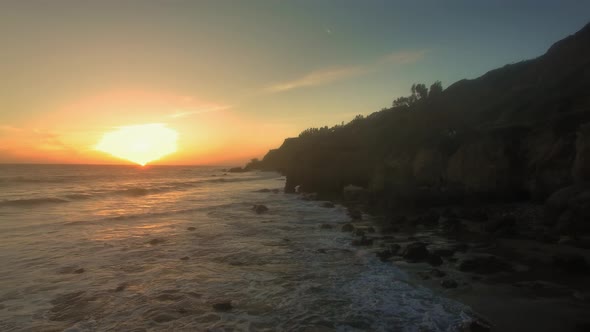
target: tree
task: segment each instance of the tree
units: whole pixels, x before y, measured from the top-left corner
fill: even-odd
[[[435,97],[441,95],[443,90],[442,83],[438,80],[434,82],[430,87],[429,97]]]
[[[417,99],[426,99],[428,96],[428,89],[425,84],[420,84],[422,83],[413,85],[415,92],[417,96]]]

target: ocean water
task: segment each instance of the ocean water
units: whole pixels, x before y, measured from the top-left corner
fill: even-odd
[[[322,208],[319,202],[304,201],[295,196],[260,189],[283,189],[284,177],[270,172],[226,174],[218,167],[166,166],[161,167],[53,165],[0,165],[0,331],[432,331],[455,331],[469,316],[469,308],[414,284],[402,270],[377,260],[369,248],[352,248],[350,234],[340,232],[340,225],[348,220],[344,207]],[[211,305],[230,300],[233,307],[230,311],[215,311]],[[253,204],[265,204],[270,211],[259,215],[250,210]],[[334,225],[334,229],[319,229],[325,223]]]

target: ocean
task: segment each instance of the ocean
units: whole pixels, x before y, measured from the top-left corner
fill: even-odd
[[[282,193],[285,178],[273,172],[226,173],[219,167],[174,166],[20,165],[0,165],[0,331],[419,331],[456,331],[469,316],[469,308],[418,285],[394,264],[380,262],[370,248],[351,247],[351,235],[340,231],[341,225],[349,220],[345,207],[323,208],[320,202],[302,200],[296,195]],[[265,204],[269,211],[258,215],[251,209],[254,204]],[[333,229],[319,228],[323,224],[331,224]],[[231,302],[229,308],[214,305]]]

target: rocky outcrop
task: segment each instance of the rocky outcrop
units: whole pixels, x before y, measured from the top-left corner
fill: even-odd
[[[572,175],[576,182],[590,182],[590,123],[586,123],[580,127],[577,134],[576,147],[576,154],[575,161],[573,166]]]
[[[545,204],[545,216],[547,224],[556,228],[560,233],[571,234],[576,234],[579,232],[586,232],[590,231],[590,183],[580,183],[562,189],[556,192],[549,197]]]

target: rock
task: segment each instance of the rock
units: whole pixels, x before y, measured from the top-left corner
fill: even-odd
[[[441,286],[448,289],[452,288],[456,288],[458,287],[458,283],[455,280],[451,279],[443,279],[445,280],[441,280],[440,285],[441,283]]]
[[[195,231],[196,229],[197,228],[190,226],[192,227],[187,227],[187,230],[190,231]]]
[[[347,223],[342,226],[342,231],[345,232],[353,232],[355,228],[352,224],[348,223]]]
[[[272,191],[271,189],[272,193],[277,194],[281,191],[278,189],[272,189]]]
[[[567,234],[577,234],[590,232],[590,222],[586,222],[590,217],[590,183],[580,183],[559,190],[552,194],[547,200],[545,204],[545,219],[547,225],[555,226],[559,232]]]
[[[397,254],[401,248],[402,247],[398,244],[392,244],[387,249],[380,251],[379,250],[376,254],[378,258],[379,257],[381,261],[386,261]]]
[[[431,249],[430,252],[434,255],[436,255],[442,257],[449,257],[453,256],[456,250],[453,248],[448,246],[445,246],[441,247],[436,247]]]
[[[586,123],[581,125],[577,133],[576,146],[576,155],[572,171],[572,174],[576,182],[581,182],[590,181],[590,123]]]
[[[482,319],[478,318],[474,319],[467,323],[463,326],[461,331],[464,332],[489,332],[491,331],[491,327],[490,323],[487,322]]]
[[[81,268],[77,269],[73,272],[76,274],[81,274],[85,272],[85,269],[84,268]]]
[[[545,281],[537,280],[533,281],[524,281],[515,283],[514,286],[526,289],[533,292],[535,296],[549,297],[553,297],[568,296],[573,294],[573,290],[565,286]]]
[[[120,292],[125,290],[127,288],[128,284],[126,283],[122,283],[120,284],[116,287],[114,291],[116,292]]]
[[[489,233],[496,235],[496,236],[507,237],[516,235],[518,233],[516,227],[516,220],[513,216],[509,215],[504,215],[493,219],[487,222],[484,227],[484,230]]]
[[[588,263],[582,255],[576,254],[560,254],[553,257],[553,264],[557,267],[568,273],[575,274],[585,274],[590,272],[590,267]]]
[[[263,188],[265,189],[261,189],[254,191],[257,192],[262,193],[266,193],[271,192],[271,190],[267,188]]]
[[[321,226],[320,224],[320,229],[331,229],[333,228],[332,225],[328,224],[322,224]]]
[[[386,261],[395,255],[389,250],[382,250],[384,251],[380,251],[376,252],[376,256],[382,261]]]
[[[352,245],[355,246],[369,246],[373,244],[373,239],[367,238],[364,236],[363,236],[359,239],[355,239],[352,241]]]
[[[324,208],[334,208],[335,206],[335,204],[331,202],[323,202],[320,206]]]
[[[362,212],[359,210],[351,208],[348,208],[347,214],[354,220],[362,220]]]
[[[419,225],[432,226],[437,224],[439,220],[439,215],[432,213],[428,213],[430,214],[426,214],[419,216],[418,216],[410,220],[410,223],[415,225]]]
[[[226,311],[230,311],[233,307],[231,303],[231,301],[224,301],[226,302],[221,302],[213,304],[212,306],[215,311],[226,312]]]
[[[447,234],[457,234],[465,231],[466,230],[465,226],[459,219],[451,218],[445,219],[447,218],[441,218],[440,223],[440,227],[443,232]]]
[[[252,210],[258,214],[261,214],[266,212],[270,209],[264,205],[260,204],[255,204],[254,206],[253,204]]]
[[[161,244],[165,242],[165,240],[161,238],[155,238],[147,242],[151,245],[157,245]]]
[[[407,245],[402,254],[403,257],[408,260],[415,261],[421,261],[425,260],[429,257],[429,253],[427,249],[426,248],[426,244],[421,242],[415,242]]]
[[[437,255],[433,254],[430,254],[428,257],[427,261],[430,265],[435,266],[439,266],[443,264],[443,261],[441,257]]]
[[[343,194],[342,196],[345,201],[353,202],[357,202],[366,200],[368,193],[366,189],[362,187],[353,185],[348,185],[343,188]]]
[[[241,167],[234,167],[227,170],[227,171],[231,173],[240,173],[247,172],[248,170]]]
[[[512,266],[508,263],[504,261],[493,255],[483,254],[478,254],[465,257],[458,262],[457,267],[460,271],[467,272],[482,274],[490,274],[500,272],[508,271],[512,271]]]
[[[318,199],[318,194],[316,193],[302,193],[301,195],[301,199],[307,201],[313,201]]]
[[[446,273],[440,270],[435,268],[435,269],[430,270],[430,275],[431,275],[438,278],[447,276],[446,275]]]
[[[356,228],[354,232],[353,233],[354,235],[359,236],[365,236],[366,233],[364,229]]]
[[[185,257],[182,257],[179,259],[185,261],[191,259],[187,256],[183,256]]]

